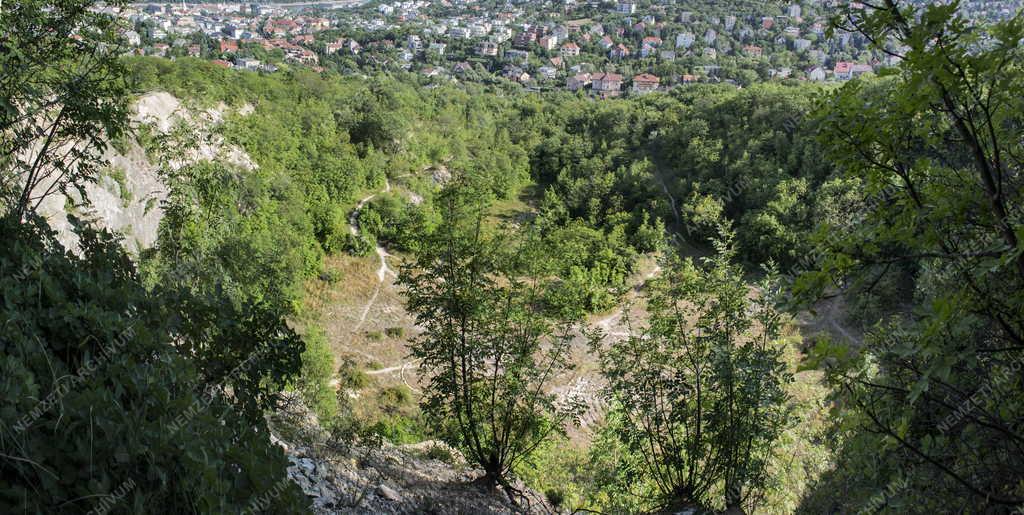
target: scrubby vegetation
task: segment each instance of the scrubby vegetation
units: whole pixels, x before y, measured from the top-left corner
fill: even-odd
[[[298,392],[340,443],[446,439],[484,472],[484,482],[515,497],[515,478],[524,479],[560,508],[622,513],[688,508],[749,512],[966,511],[1007,512],[1024,503],[1021,443],[1024,258],[1020,213],[1022,120],[1021,17],[991,27],[969,27],[951,6],[875,6],[834,21],[904,58],[898,69],[831,89],[794,84],[706,85],[602,103],[560,93],[535,95],[464,83],[425,88],[404,73],[359,79],[297,67],[271,75],[234,71],[186,58],[173,61],[111,55],[117,28],[83,1],[52,10],[47,2],[26,0],[3,12],[0,32],[13,35],[0,46],[0,195],[2,202],[0,378],[0,512],[82,512],[117,491],[124,512],[237,512],[271,489],[274,514],[304,510],[302,494],[284,484],[286,459],[270,440],[265,419],[287,389]],[[351,278],[323,263],[342,254],[385,260],[386,251],[405,263],[398,281],[417,330],[388,322],[351,331],[379,346],[408,338],[424,392],[378,378],[385,365],[339,352],[306,302],[311,281],[342,287]],[[104,142],[131,138],[146,148],[168,189],[156,244],[132,257],[122,250],[115,236],[71,216],[78,247],[63,248],[36,211],[47,194],[73,192],[105,173],[122,185],[126,178],[103,161]],[[211,128],[186,119],[169,132],[127,128],[128,94],[168,90],[196,109],[226,104],[224,122]],[[572,349],[589,349],[609,408],[583,438],[569,432],[589,405],[553,386],[573,369]],[[207,135],[209,130],[252,157],[253,167],[220,159],[181,162]],[[620,339],[589,328],[586,318],[620,308],[627,299],[644,313]],[[643,255],[661,259],[645,287],[634,278]],[[810,334],[794,316],[826,319]],[[44,150],[81,141],[68,155]],[[829,313],[813,312],[829,299]]]

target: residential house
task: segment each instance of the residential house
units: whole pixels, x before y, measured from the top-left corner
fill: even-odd
[[[810,48],[812,44],[811,40],[801,38],[797,38],[799,39],[794,40],[793,45],[795,51],[801,52],[806,50]]]
[[[836,80],[849,80],[853,77],[852,73],[853,63],[844,61],[838,61],[834,66],[833,75]]]
[[[580,47],[576,44],[572,42],[568,42],[563,44],[560,50],[560,54],[564,57],[575,57],[579,55],[580,51]]]
[[[557,69],[553,67],[549,66],[542,66],[537,70],[540,75],[546,79],[554,79],[557,74]]]
[[[576,91],[584,89],[587,86],[591,84],[591,73],[578,73],[577,74],[568,78],[566,86],[569,91]]]
[[[483,37],[487,35],[490,31],[491,27],[490,23],[474,23],[468,27],[471,37]]]
[[[522,83],[528,82],[531,78],[530,75],[520,68],[516,66],[508,66],[503,70],[502,75],[506,79]]]
[[[695,34],[688,32],[684,32],[686,33],[681,33],[676,36],[675,44],[676,48],[690,48],[695,41]]]
[[[761,47],[753,45],[747,45],[743,47],[743,52],[747,55],[751,57],[758,58],[762,57],[763,51]]]
[[[634,76],[632,80],[632,92],[635,94],[644,94],[656,91],[660,85],[660,79],[656,76],[648,73],[644,73],[639,75]]]
[[[608,36],[604,36],[599,42],[599,44],[603,49],[608,50],[615,46],[614,41]]]
[[[477,50],[478,55],[483,56],[496,56],[498,52],[499,45],[492,41],[483,41],[478,45]]]
[[[615,7],[615,11],[622,14],[634,14],[636,11],[636,3],[632,2],[619,2]]]
[[[552,35],[541,37],[538,41],[539,46],[545,50],[550,51],[555,49],[557,45],[557,38]]]
[[[327,42],[325,45],[325,50],[326,54],[333,54],[338,53],[345,48],[345,43],[344,39],[338,39],[333,42]]]
[[[599,97],[603,98],[618,97],[621,93],[622,75],[611,73],[597,73],[592,76],[592,93]]]
[[[258,70],[261,64],[259,60],[251,58],[237,58],[235,61],[235,65],[236,67],[248,70]]]
[[[504,26],[496,28],[490,36],[491,40],[499,44],[509,40],[512,38],[512,32],[511,28]]]
[[[827,76],[825,69],[819,66],[817,66],[810,69],[806,72],[808,79],[812,81],[825,81]]]
[[[231,40],[221,40],[219,43],[220,53],[234,53],[238,51],[239,47],[237,41]]]
[[[712,29],[708,29],[704,36],[704,40],[707,45],[713,44],[717,38],[717,32]]]
[[[662,45],[662,38],[655,36],[647,36],[642,39],[642,45],[654,47],[658,47]]]
[[[525,64],[528,62],[529,56],[529,52],[523,50],[511,49],[504,53],[504,59],[509,62]]]
[[[873,71],[873,67],[869,64],[853,64],[851,68],[851,75],[855,78],[860,76],[866,73]]]
[[[428,48],[428,52],[435,54],[442,57],[445,53],[446,47],[446,43],[436,42],[432,42]]]
[[[569,36],[569,30],[567,27],[559,25],[554,28],[551,33],[554,37],[556,37],[558,41],[565,41]]]
[[[525,31],[516,35],[513,42],[513,47],[521,49],[527,49],[531,43],[535,42],[537,37],[536,33],[529,31]]]
[[[624,45],[620,43],[613,48],[609,52],[609,59],[624,59],[628,57],[630,53],[629,49]]]
[[[321,18],[311,18],[306,21],[305,28],[306,32],[317,32],[329,29],[330,27],[330,21],[325,18]]]

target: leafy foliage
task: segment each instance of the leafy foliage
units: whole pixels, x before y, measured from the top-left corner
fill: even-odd
[[[736,509],[756,506],[767,482],[768,463],[779,437],[788,424],[786,385],[790,380],[778,343],[780,314],[774,310],[768,282],[753,300],[726,240],[720,244],[719,254],[700,268],[690,260],[673,264],[651,296],[649,325],[640,335],[613,342],[600,356],[601,369],[608,382],[608,395],[622,416],[621,439],[642,461],[640,467],[645,477],[656,485],[664,506],[679,508],[687,506]]]
[[[106,146],[105,137],[115,138],[124,130],[127,99],[122,64],[118,57],[122,42],[118,34],[121,23],[111,16],[91,9],[96,2],[89,0],[53,2],[44,0],[27,0],[7,5],[0,19],[0,30],[5,36],[0,48],[0,191],[0,196],[5,202],[3,215],[20,218],[36,209],[46,196],[55,192],[81,191],[85,183],[95,181],[103,165],[101,156]],[[107,5],[115,8],[123,3],[115,0]]]
[[[543,284],[538,280],[536,254],[530,253],[528,243],[511,250],[500,245],[510,234],[486,235],[483,220],[486,198],[476,188],[455,184],[439,194],[443,222],[425,240],[412,265],[403,268],[399,281],[406,289],[407,305],[425,331],[411,344],[411,354],[421,360],[420,368],[430,380],[423,400],[424,410],[452,443],[465,450],[468,458],[483,468],[486,482],[492,487],[502,485],[513,495],[508,479],[519,463],[573,418],[578,408],[573,402],[560,403],[546,389],[554,375],[570,368],[567,354],[573,327],[569,321],[561,320],[543,311]]]
[[[871,470],[867,478],[851,478],[856,491],[834,503],[856,503],[858,497],[879,496],[894,510],[911,505],[920,509],[1008,511],[1024,502],[1020,424],[1024,395],[1017,371],[1022,360],[1024,255],[1021,248],[1021,96],[1023,84],[1020,62],[1024,20],[1019,16],[991,26],[972,26],[957,13],[957,4],[916,6],[886,2],[836,21],[904,58],[898,72],[880,81],[851,83],[833,95],[823,120],[829,156],[842,166],[849,180],[862,183],[853,216],[822,231],[833,236],[817,241],[822,253],[816,272],[802,276],[796,293],[816,295],[838,285],[853,295],[886,300],[897,309],[867,317],[869,331],[858,354],[841,345],[823,346],[817,359],[828,363],[847,410],[840,411],[840,469],[822,484],[822,492],[862,470]],[[819,495],[807,501],[811,511],[823,506]]]
[[[8,220],[1,223],[6,244],[0,247],[0,316],[6,328],[0,338],[0,389],[2,429],[0,444],[0,512],[84,513],[119,493],[119,510],[150,513],[239,512],[283,478],[287,463],[281,450],[270,444],[262,417],[244,417],[244,397],[237,387],[230,396],[222,385],[209,385],[194,363],[173,344],[178,336],[165,317],[164,308],[141,286],[133,264],[111,236],[86,229],[81,232],[80,255],[65,251],[38,219],[21,224]],[[276,513],[300,513],[306,501],[296,487],[285,487],[270,501]]]

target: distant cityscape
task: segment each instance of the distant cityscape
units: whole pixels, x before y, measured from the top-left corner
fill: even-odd
[[[193,57],[209,60],[221,66],[271,73],[287,66],[306,66],[318,71],[333,69],[344,74],[366,74],[383,71],[416,73],[427,79],[518,84],[531,89],[580,91],[600,98],[647,93],[700,82],[726,82],[743,85],[770,80],[843,81],[898,63],[899,48],[889,54],[872,50],[861,36],[841,31],[827,38],[828,15],[836,6],[836,0],[782,4],[767,2],[678,2],[674,0],[630,2],[579,2],[572,0],[533,2],[502,2],[467,0],[366,1],[346,0],[326,2],[273,3],[137,3],[110,13],[130,21],[124,37],[133,54],[168,58]],[[962,2],[961,10],[974,21],[1004,19],[1020,9],[1024,0]]]

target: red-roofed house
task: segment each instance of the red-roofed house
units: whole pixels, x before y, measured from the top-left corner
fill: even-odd
[[[345,44],[343,39],[339,39],[333,42],[327,42],[325,45],[325,50],[327,54],[332,54],[340,52],[344,48],[344,44]]]
[[[574,57],[579,55],[580,51],[580,47],[572,42],[568,42],[561,46],[560,52],[563,57]]]
[[[628,57],[630,53],[629,49],[624,45],[620,43],[610,50],[609,54],[609,58],[614,59],[622,59]]]
[[[566,86],[569,91],[577,91],[582,89],[591,83],[592,79],[590,73],[581,73],[568,78]]]
[[[762,57],[763,51],[761,47],[753,45],[747,45],[743,47],[743,52],[752,57],[758,58]]]
[[[848,80],[852,78],[852,73],[853,63],[842,61],[840,61],[835,64],[833,72],[835,80]]]
[[[656,76],[648,73],[644,73],[639,75],[634,76],[632,80],[632,92],[636,94],[643,94],[656,91],[660,85],[660,79]]]
[[[237,41],[233,40],[220,40],[220,53],[232,53],[237,52],[239,47]]]
[[[601,98],[605,98],[616,97],[620,95],[622,76],[618,74],[610,73],[597,73],[592,76],[592,89],[593,93]]]
[[[643,38],[642,45],[654,46],[656,47],[662,45],[662,40],[660,37],[652,36],[648,36]]]

